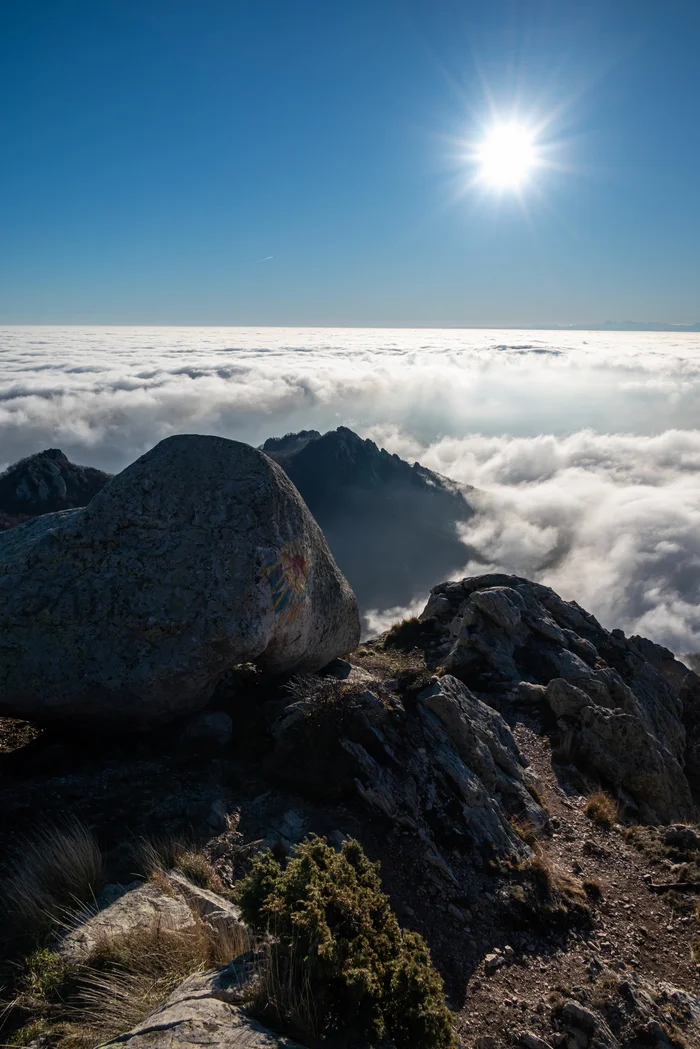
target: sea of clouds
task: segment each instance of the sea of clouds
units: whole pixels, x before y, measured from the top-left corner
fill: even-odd
[[[465,563],[455,566],[455,575],[501,568],[541,580],[596,614],[604,625],[644,634],[680,653],[700,651],[700,430],[700,334],[514,331],[218,328],[25,328],[0,328],[0,468],[44,447],[59,447],[73,460],[116,472],[162,438],[176,432],[215,433],[253,443],[300,428],[329,429],[343,423],[395,452],[478,489],[469,497],[479,512],[464,525]],[[377,628],[400,610],[367,610]]]

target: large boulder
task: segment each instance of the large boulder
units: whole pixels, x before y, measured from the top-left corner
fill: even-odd
[[[187,435],[167,438],[108,483],[86,507],[40,517],[0,535],[0,712],[44,722],[78,717],[135,727],[162,722],[206,704],[223,672],[235,664],[254,661],[270,673],[318,669],[357,645],[360,630],[357,601],[334,561],[318,525],[283,470],[263,453],[245,444],[210,436]]]
[[[699,721],[690,714],[699,707],[700,681],[670,654],[639,637],[626,638],[620,630],[608,631],[576,603],[563,601],[552,589],[519,577],[495,574],[444,583],[434,589],[420,620],[433,631],[433,659],[475,691],[502,708],[511,701],[545,706],[554,714],[573,759],[582,762],[606,782],[632,796],[645,819],[668,822],[694,819],[695,812],[685,768],[687,762],[693,773],[698,766],[697,729],[688,748],[686,729]]]
[[[196,928],[196,917],[184,898],[174,892],[168,894],[153,882],[135,883],[126,886],[108,885],[96,900],[93,907],[77,913],[58,946],[59,952],[67,963],[79,963],[88,960],[103,941],[135,934],[143,930],[155,927],[167,932],[178,932]]]

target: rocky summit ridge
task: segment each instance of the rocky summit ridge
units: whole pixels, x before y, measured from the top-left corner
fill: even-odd
[[[80,1049],[107,1044],[157,1049],[186,1046],[347,1049],[462,1046],[466,1049],[680,1049],[700,1045],[700,828],[698,824],[700,678],[669,652],[645,639],[607,630],[587,611],[534,581],[501,573],[448,581],[434,586],[421,614],[360,645],[355,601],[290,476],[263,452],[217,438],[179,437],[163,442],[114,479],[86,508],[46,515],[3,533],[0,657],[6,716],[0,718],[0,920],[3,1041],[46,1049]],[[350,989],[371,1013],[361,1038],[337,1020]],[[284,445],[290,457],[309,453],[323,438],[307,432]],[[372,463],[376,453],[341,435],[323,455],[358,450]],[[295,936],[309,936],[302,961],[294,956]],[[451,1011],[447,1031],[441,980]],[[285,942],[284,921],[298,930]]]
[[[280,465],[289,476],[321,528],[339,567],[353,588],[363,614],[373,609],[405,607],[426,593],[437,579],[447,577],[467,561],[470,553],[458,536],[457,525],[472,516],[468,486],[460,486],[417,463],[410,464],[343,426],[323,434],[311,429],[267,440],[260,449]],[[105,472],[72,464],[60,450],[50,449],[19,461],[0,476],[0,531],[37,515],[85,506],[111,478]]]

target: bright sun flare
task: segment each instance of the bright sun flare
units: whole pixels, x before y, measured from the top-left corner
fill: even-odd
[[[479,147],[476,155],[480,168],[480,180],[496,188],[516,188],[521,186],[537,163],[537,155],[533,135],[527,128],[516,124],[495,126]]]

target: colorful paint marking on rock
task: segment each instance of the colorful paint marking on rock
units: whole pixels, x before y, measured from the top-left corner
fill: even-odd
[[[271,553],[265,558],[264,567],[272,597],[274,615],[296,612],[310,593],[310,563],[305,553],[298,543],[290,543],[281,549],[278,555]]]

